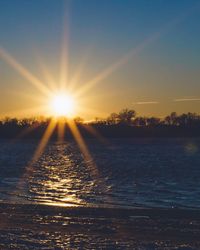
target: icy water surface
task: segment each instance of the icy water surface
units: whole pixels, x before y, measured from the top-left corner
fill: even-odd
[[[136,139],[112,139],[105,145],[100,143],[96,140],[88,140],[87,144],[94,161],[94,162],[89,161],[85,162],[82,155],[74,142],[58,143],[50,143],[42,157],[30,167],[28,163],[33,155],[37,144],[33,141],[19,141],[15,143],[11,143],[5,140],[0,141],[0,202],[27,204],[25,203],[36,203],[71,206],[134,207],[138,206],[149,207],[163,207],[200,208],[200,140],[190,139]]]

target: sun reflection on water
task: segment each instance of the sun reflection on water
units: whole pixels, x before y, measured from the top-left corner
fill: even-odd
[[[41,158],[34,164],[33,171],[32,175],[29,176],[29,189],[30,199],[35,202],[45,204],[59,206],[86,206],[88,202],[85,198],[91,192],[97,192],[93,190],[99,189],[98,183],[94,181],[95,177],[96,176],[92,175],[91,166],[89,167],[82,156],[78,152],[77,146],[71,147],[67,144],[63,144],[61,145],[49,145]]]

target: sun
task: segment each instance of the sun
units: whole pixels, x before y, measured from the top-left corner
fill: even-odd
[[[73,97],[73,96],[63,93],[58,93],[60,94],[55,94],[50,101],[50,111],[52,115],[57,117],[62,116],[71,117],[74,115],[75,109],[75,101]]]

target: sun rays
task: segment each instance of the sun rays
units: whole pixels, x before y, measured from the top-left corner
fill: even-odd
[[[146,40],[136,48],[132,50],[127,54],[122,57],[97,75],[81,87],[77,88],[78,84],[77,83],[81,77],[82,64],[79,71],[73,76],[71,82],[68,73],[68,67],[69,65],[66,32],[64,35],[62,47],[61,58],[60,78],[55,82],[52,78],[46,66],[42,63],[42,70],[45,78],[45,82],[40,80],[12,56],[4,50],[0,48],[0,56],[23,77],[33,86],[38,90],[40,94],[44,96],[43,101],[41,98],[42,105],[43,109],[46,114],[50,114],[52,117],[46,128],[44,133],[26,169],[25,176],[29,175],[33,169],[35,163],[37,162],[44,152],[47,145],[53,134],[56,129],[58,130],[58,141],[63,141],[65,137],[65,127],[68,126],[82,154],[84,160],[87,166],[91,166],[91,174],[100,180],[98,169],[81,134],[81,133],[73,118],[78,110],[88,112],[92,112],[91,108],[85,107],[83,105],[76,103],[82,99],[86,98],[86,93],[93,87],[107,77],[126,63],[135,55],[151,42],[157,38],[157,36]],[[94,135],[105,144],[108,144],[100,134],[91,127],[88,131]],[[37,107],[32,108],[37,110]]]
[[[31,161],[31,165],[38,160],[43,153],[47,144],[48,144],[50,137],[51,139],[51,135],[52,135],[57,124],[56,120],[52,118],[46,129],[44,134],[35,152]]]
[[[160,36],[169,31],[172,27],[182,21],[185,17],[185,15],[168,23],[160,31],[150,35],[137,46],[129,51],[99,73],[80,87],[81,76],[84,66],[81,62],[79,68],[75,74],[70,79],[69,72],[69,30],[65,23],[68,23],[67,16],[64,17],[63,34],[61,49],[60,67],[59,78],[55,81],[45,64],[40,61],[42,72],[45,79],[44,81],[41,80],[31,72],[15,58],[4,49],[0,47],[0,58],[4,59],[7,63],[34,87],[35,87],[42,98],[29,96],[38,101],[38,106],[18,111],[21,114],[32,114],[35,112],[39,112],[43,111],[44,114],[52,116],[33,156],[30,162],[30,166],[40,158],[44,151],[51,137],[56,129],[58,130],[58,141],[63,141],[65,138],[65,129],[67,125],[79,147],[86,162],[94,162],[88,148],[76,124],[73,119],[79,112],[86,113],[94,111],[89,107],[84,106],[80,101],[90,97],[86,96],[88,91],[93,87],[112,74],[125,64],[149,45],[157,40]],[[98,133],[92,126],[88,131],[105,143],[106,143],[104,139]],[[29,98],[27,92],[23,95]],[[27,171],[32,169],[28,167]],[[28,131],[23,132],[27,133]]]
[[[66,45],[67,43],[67,35],[65,32],[63,39],[61,58],[60,78],[56,84],[46,66],[42,63],[40,63],[45,80],[43,82],[31,72],[16,59],[5,50],[1,48],[0,51],[0,57],[4,60],[33,86],[34,86],[43,97],[37,97],[24,93],[20,93],[21,96],[24,96],[29,99],[30,98],[42,103],[36,107],[28,108],[23,110],[19,110],[18,113],[21,117],[24,114],[33,114],[35,112],[43,111],[44,113],[52,116],[39,143],[27,168],[25,175],[30,172],[34,164],[41,156],[44,152],[47,145],[55,130],[58,129],[58,141],[60,142],[64,140],[65,136],[65,129],[67,125],[69,128],[82,153],[82,155],[87,164],[94,164],[93,159],[85,142],[73,118],[76,114],[77,110],[81,110],[83,112],[95,112],[95,111],[82,105],[78,106],[78,100],[75,101],[75,97],[80,100],[84,97],[79,91],[81,88],[75,91],[74,90],[81,76],[81,73],[83,69],[83,65],[78,69],[76,74],[73,76],[71,81],[69,80],[68,71],[68,49]],[[30,132],[30,130],[25,130],[18,138]],[[94,135],[97,135],[93,128],[90,132]],[[91,81],[97,83],[96,78]],[[94,171],[95,175],[97,174],[95,169]],[[85,87],[83,87],[84,91],[85,94]]]
[[[21,64],[12,56],[6,51],[2,48],[0,48],[0,57],[1,57],[11,66],[23,77],[27,80],[41,92],[46,95],[50,94],[50,90],[44,85],[42,81],[41,81],[27,69]]]
[[[52,116],[38,145],[28,165],[24,174],[24,177],[30,174],[35,163],[37,162],[44,152],[46,147],[54,132],[57,128],[58,140],[59,142],[63,141],[65,137],[65,129],[67,125],[69,128],[82,153],[83,158],[87,164],[94,163],[92,157],[82,136],[76,124],[73,119],[78,109],[78,101],[74,97],[72,93],[79,80],[83,65],[79,69],[70,82],[68,72],[68,47],[65,45],[68,44],[67,32],[64,32],[61,56],[60,79],[55,82],[44,63],[39,62],[45,79],[43,82],[31,72],[15,58],[2,48],[0,50],[0,57],[5,61],[16,71],[33,86],[37,89],[41,96],[41,98],[32,96],[26,93],[20,93],[21,96],[24,96],[29,99],[30,98],[42,103],[36,107],[28,108],[18,111],[20,115],[29,113],[33,114],[34,112],[43,111],[44,113]],[[18,138],[30,132],[30,130],[25,130]],[[80,110],[84,110],[84,106],[81,106]],[[93,173],[97,174],[95,169]],[[79,95],[79,99],[81,99],[81,95]]]

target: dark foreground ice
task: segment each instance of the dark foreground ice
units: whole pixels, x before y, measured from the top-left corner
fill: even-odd
[[[0,249],[17,249],[21,250],[26,249],[118,249],[141,249],[145,250],[162,249],[168,250],[173,249],[185,250],[200,249],[200,212],[195,210],[165,209],[126,209],[90,208],[68,208],[40,205],[36,206],[30,205],[14,205],[2,204],[0,207]]]

